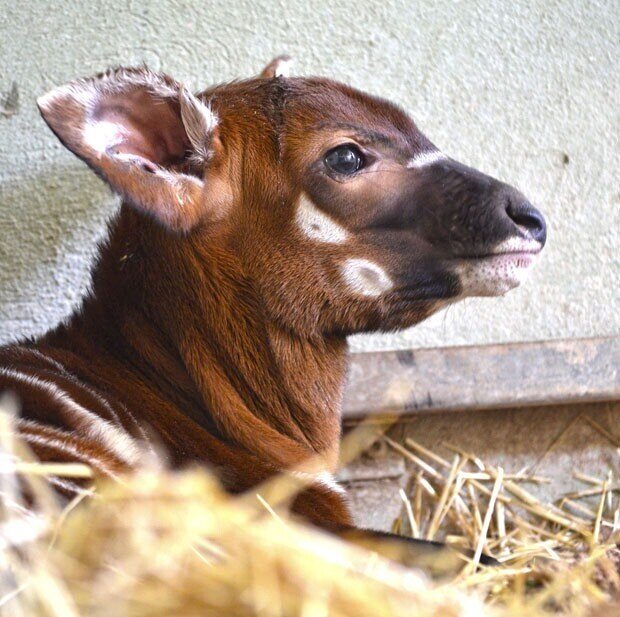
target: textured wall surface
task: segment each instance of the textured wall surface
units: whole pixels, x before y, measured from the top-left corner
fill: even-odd
[[[80,2],[33,0],[25,4],[0,0],[0,341],[42,331],[69,313],[87,284],[89,261],[116,203],[102,183],[58,143],[37,114],[35,96],[78,76],[90,75],[110,65],[146,62],[200,88],[210,83],[253,74],[274,55],[287,51],[295,57],[298,74],[323,74],[391,98],[410,110],[422,129],[446,153],[520,187],[546,213],[550,228],[549,245],[529,284],[501,299],[471,299],[405,333],[355,338],[356,349],[476,343],[611,334],[620,332],[619,290],[620,268],[619,106],[620,96],[620,10],[617,0],[527,0],[404,2],[361,0],[349,3],[258,0]]]

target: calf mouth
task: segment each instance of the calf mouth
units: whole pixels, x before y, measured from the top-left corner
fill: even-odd
[[[501,296],[522,284],[529,274],[543,247],[542,243],[534,240],[516,237],[506,240],[487,253],[475,255],[466,255],[459,257],[455,272],[459,279],[461,287],[461,297],[481,296],[486,297]]]

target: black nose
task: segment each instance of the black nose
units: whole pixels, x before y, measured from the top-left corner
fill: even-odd
[[[545,219],[542,214],[525,199],[518,199],[514,200],[510,200],[507,206],[506,211],[511,220],[531,237],[543,245],[545,244],[547,232]]]

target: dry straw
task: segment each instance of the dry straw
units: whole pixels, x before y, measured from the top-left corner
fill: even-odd
[[[558,506],[540,503],[523,485],[542,479],[495,469],[472,454],[452,448],[455,457],[450,461],[408,439],[403,445],[381,436],[417,468],[410,490],[402,492],[403,517],[394,523],[401,532],[421,537],[437,537],[475,552],[458,577],[438,582],[368,550],[344,542],[293,520],[285,510],[293,491],[300,489],[297,479],[279,478],[248,495],[232,497],[223,493],[215,480],[202,468],[182,472],[144,471],[115,483],[103,484],[69,504],[61,504],[44,477],[50,474],[88,478],[91,470],[79,465],[48,465],[37,463],[13,435],[10,413],[0,413],[0,568],[0,612],[13,616],[96,616],[143,617],[160,615],[350,617],[414,616],[469,617],[564,614],[581,616],[602,608],[618,590],[619,580],[614,546],[620,518],[614,483],[609,479],[584,478],[597,503],[593,509],[570,506],[583,498],[577,494]],[[501,561],[501,567],[476,567],[482,551]],[[376,436],[376,428],[366,429],[354,438],[363,445]],[[349,441],[343,450],[351,457],[357,449]],[[32,497],[24,503],[24,491]]]

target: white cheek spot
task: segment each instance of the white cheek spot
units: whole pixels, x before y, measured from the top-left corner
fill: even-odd
[[[89,121],[84,128],[83,137],[84,143],[97,152],[103,154],[110,148],[120,144],[127,133],[120,125],[105,121],[91,123]]]
[[[377,297],[393,288],[393,283],[391,279],[383,268],[374,262],[365,259],[357,258],[352,258],[345,261],[342,267],[342,275],[344,280],[351,290],[358,294],[369,297]]]
[[[306,195],[302,194],[298,206],[296,214],[296,224],[305,236],[313,240],[324,243],[341,244],[348,240],[349,235],[346,229],[326,214],[320,211]]]
[[[437,162],[442,160],[446,160],[448,158],[441,152],[436,150],[434,151],[424,152],[419,154],[415,157],[409,160],[407,164],[407,168],[420,168],[424,167],[429,166]]]

